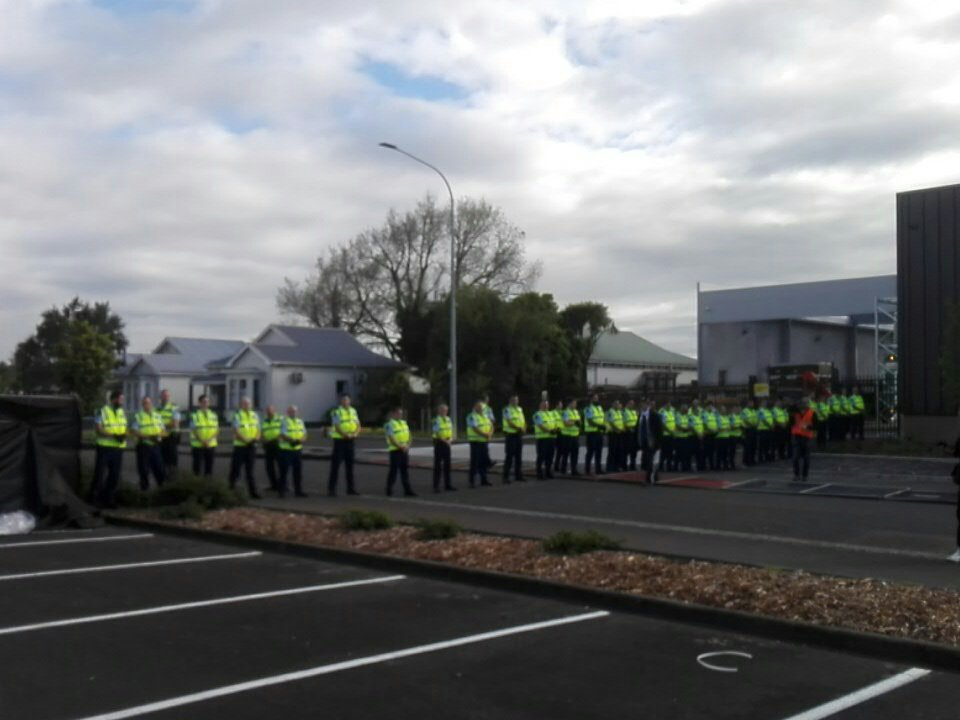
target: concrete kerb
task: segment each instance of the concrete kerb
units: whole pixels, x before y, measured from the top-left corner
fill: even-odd
[[[940,644],[750,614],[745,612],[582,587],[541,579],[492,571],[467,568],[435,562],[250,536],[236,533],[195,528],[159,521],[108,514],[107,519],[111,524],[166,533],[192,539],[215,542],[328,562],[350,564],[372,569],[569,602],[614,611],[636,614],[657,619],[707,627],[716,630],[739,633],[848,653],[891,662],[951,672],[960,672],[960,648]]]

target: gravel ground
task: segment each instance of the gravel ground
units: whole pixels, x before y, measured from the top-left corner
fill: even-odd
[[[283,540],[449,563],[466,567],[533,576],[571,584],[741,611],[748,613],[960,646],[960,594],[951,591],[899,585],[868,579],[859,580],[824,577],[799,571],[785,571],[697,561],[677,561],[626,551],[602,551],[576,556],[546,555],[538,541],[463,533],[452,539],[439,541],[418,541],[415,527],[403,526],[377,531],[346,531],[335,518],[242,508],[207,513],[201,521],[183,523],[192,526]]]

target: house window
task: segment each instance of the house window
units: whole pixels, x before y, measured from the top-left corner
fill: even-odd
[[[260,383],[259,379],[252,379],[252,403],[254,409],[260,409]]]
[[[718,375],[718,385],[722,387],[726,385],[727,381],[727,369],[720,369]]]
[[[344,380],[337,380],[336,383],[336,394],[338,398],[345,393],[347,393],[348,381]]]

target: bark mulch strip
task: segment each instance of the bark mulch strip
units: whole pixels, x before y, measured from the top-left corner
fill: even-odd
[[[378,531],[345,531],[336,518],[244,508],[208,512],[201,521],[182,521],[185,526],[238,533],[258,537],[452,564],[457,566],[529,576],[586,587],[690,603],[788,620],[960,646],[960,594],[953,591],[895,584],[869,579],[831,578],[799,571],[785,571],[697,561],[678,561],[627,551],[602,551],[576,556],[560,556],[544,554],[539,541],[463,533],[454,538],[440,541],[418,541],[415,527],[400,526]]]

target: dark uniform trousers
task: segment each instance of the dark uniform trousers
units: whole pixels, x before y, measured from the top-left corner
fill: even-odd
[[[548,477],[553,477],[550,453],[550,446],[551,440],[548,438],[536,438],[536,478],[541,479]]]
[[[215,448],[211,447],[191,447],[192,461],[192,470],[194,475],[208,477],[212,475],[215,456]]]
[[[489,464],[489,459],[488,442],[473,441],[469,442],[470,450],[469,487],[475,487],[476,480],[479,479],[481,485],[489,485],[487,478],[487,471]]]
[[[767,462],[773,459],[771,455],[772,447],[772,431],[768,430],[757,430],[757,438],[758,454],[760,462]]]
[[[409,483],[408,468],[408,452],[401,450],[389,450],[389,466],[386,484],[386,496],[392,495],[393,488],[398,476],[404,489],[404,495],[415,495]]]
[[[757,430],[754,428],[745,428],[744,433],[744,452],[743,461],[745,465],[750,466],[755,465],[757,461]]]
[[[278,449],[279,477],[275,488],[281,497],[285,495],[288,487],[287,482],[288,475],[292,470],[292,480],[295,493],[299,495],[303,493],[302,486],[302,459],[300,450],[292,450]]]
[[[608,442],[606,464],[606,469],[607,473],[617,472],[622,469],[623,445],[623,433],[612,431],[608,433]]]
[[[675,464],[674,448],[676,439],[671,435],[663,435],[661,442],[659,466],[658,470],[662,473],[665,469],[672,472],[676,469]]]
[[[162,485],[166,479],[165,474],[161,448],[158,444],[147,444],[142,442],[137,444],[136,449],[137,468],[140,482],[140,489],[146,491],[149,487],[149,475],[152,473],[158,486]]]
[[[692,453],[695,461],[695,466],[697,471],[702,471],[706,470],[704,437],[693,435],[691,438]]]
[[[828,426],[828,422],[820,421],[817,425],[816,445],[818,449],[825,449],[827,446]]]
[[[716,457],[716,434],[706,433],[702,441],[702,453],[705,467],[703,469],[717,470]]]
[[[278,484],[280,454],[279,443],[275,441],[263,443],[264,461],[267,477],[271,488],[275,490],[279,490],[279,482]]]
[[[562,435],[558,440],[564,449],[561,464],[560,471],[565,473],[569,470],[572,475],[579,475],[578,469],[579,453],[579,436],[574,436]]]
[[[163,463],[168,470],[177,468],[179,455],[178,448],[180,437],[179,431],[172,431],[169,435],[161,439],[160,445]]]
[[[553,464],[553,470],[556,472],[566,472],[569,449],[568,437],[561,434],[555,438],[555,450]]]
[[[514,467],[514,478],[518,481],[522,481],[522,436],[520,432],[505,433],[505,457],[502,472],[502,477],[505,482],[509,480],[511,467]]]
[[[348,494],[355,494],[354,477],[354,440],[345,438],[335,438],[333,444],[333,453],[328,481],[328,494],[334,494],[337,488],[340,465],[344,465]]]
[[[599,432],[591,432],[586,434],[586,443],[585,472],[589,474],[591,471],[591,462],[595,463],[595,474],[602,474],[602,469],[601,465],[603,448],[603,433]]]
[[[637,454],[639,450],[639,445],[637,435],[637,427],[628,428],[623,438],[623,445],[624,451],[623,465],[626,470],[636,471],[637,467]]]
[[[809,474],[810,456],[810,444],[808,438],[800,435],[793,435],[793,460],[794,476],[806,480]]]
[[[246,445],[234,445],[231,460],[231,464],[229,474],[229,483],[231,488],[235,487],[240,475],[241,469],[243,469],[249,494],[253,496],[257,494],[253,474],[256,449],[254,444]]]
[[[96,455],[93,482],[91,488],[91,499],[95,506],[102,508],[110,508],[115,507],[115,495],[122,471],[123,449],[112,447],[106,447],[98,445],[96,449]]]
[[[440,488],[441,474],[445,489],[453,489],[451,482],[451,450],[450,445],[440,440],[435,439],[433,447],[434,448],[433,455],[434,462],[433,469],[433,490],[437,492]]]

